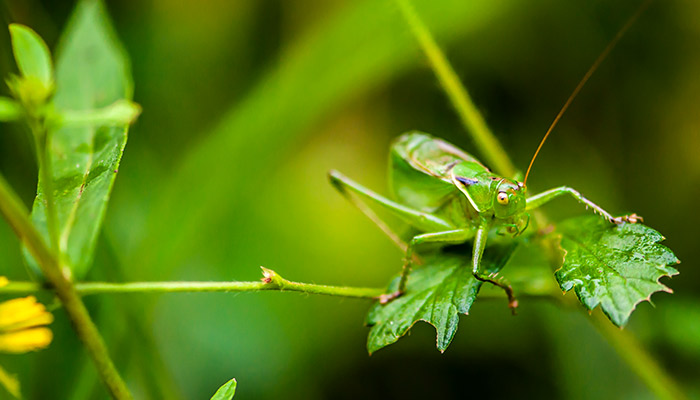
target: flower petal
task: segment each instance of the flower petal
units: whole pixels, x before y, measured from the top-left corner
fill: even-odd
[[[13,353],[23,353],[42,349],[48,347],[53,337],[51,330],[47,328],[42,327],[40,328],[35,328],[2,334],[0,336],[0,352]]]

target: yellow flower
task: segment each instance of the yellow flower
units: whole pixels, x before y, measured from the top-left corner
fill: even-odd
[[[34,296],[14,299],[0,303],[0,352],[13,353],[23,353],[42,349],[48,346],[52,339],[52,331],[44,326],[53,322],[53,316],[45,308],[43,304],[37,302]],[[5,277],[0,277],[0,287],[7,285],[8,281]]]

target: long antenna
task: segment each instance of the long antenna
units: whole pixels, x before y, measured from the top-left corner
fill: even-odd
[[[627,21],[594,62],[588,70],[582,79],[568,98],[550,126],[540,143],[528,167],[523,184],[525,186],[531,169],[534,162],[543,145],[552,131],[559,121],[574,99],[591,76],[615,46],[621,38],[653,0],[646,0]]]

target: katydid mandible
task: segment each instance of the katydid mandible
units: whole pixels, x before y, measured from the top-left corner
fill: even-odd
[[[380,303],[386,303],[400,296],[405,292],[408,278],[416,257],[415,248],[422,244],[434,244],[440,246],[462,243],[473,240],[471,265],[473,276],[479,281],[491,283],[503,289],[508,297],[508,305],[514,312],[518,304],[509,281],[497,274],[489,274],[481,269],[481,261],[489,234],[494,231],[514,237],[523,233],[529,225],[529,212],[562,195],[569,195],[613,224],[635,223],[643,219],[635,214],[615,217],[571,187],[562,186],[527,197],[525,184],[534,160],[554,127],[583,86],[624,33],[651,1],[646,1],[626,23],[595,61],[571,94],[543,137],[530,163],[523,182],[497,175],[468,153],[445,141],[422,132],[408,132],[396,139],[390,148],[390,185],[394,200],[382,196],[358,184],[336,171],[330,171],[329,176],[333,186],[379,226],[406,253],[397,291],[379,296]],[[389,212],[407,224],[411,229],[408,234],[396,231],[374,213],[369,204]]]

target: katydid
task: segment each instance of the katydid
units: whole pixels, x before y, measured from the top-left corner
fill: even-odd
[[[406,289],[408,277],[416,260],[415,249],[420,244],[449,245],[473,241],[471,264],[473,276],[480,281],[491,283],[503,289],[508,297],[508,305],[514,312],[518,304],[511,286],[504,277],[482,271],[481,262],[489,233],[494,231],[514,237],[523,233],[529,224],[529,212],[562,195],[569,195],[613,224],[635,223],[643,219],[635,214],[615,217],[570,187],[562,186],[527,197],[526,182],[533,163],[543,144],[562,115],[588,79],[616,43],[649,2],[645,2],[627,22],[592,65],[559,112],[547,131],[530,163],[523,182],[495,174],[474,157],[450,143],[421,132],[409,132],[396,139],[390,148],[390,185],[394,200],[386,198],[358,184],[336,171],[329,172],[330,179],[335,188],[375,222],[406,254],[397,290],[379,297],[380,303],[386,303],[402,295]],[[397,217],[411,228],[408,235],[398,232],[377,216],[370,204]]]
[[[336,171],[330,171],[331,183],[379,225],[407,253],[397,291],[382,295],[379,300],[385,303],[403,294],[414,260],[415,246],[430,243],[445,245],[463,243],[473,239],[472,260],[471,264],[473,276],[478,280],[491,283],[504,289],[507,294],[510,308],[515,309],[518,304],[510,285],[503,277],[481,271],[480,264],[489,232],[495,229],[514,237],[521,234],[527,228],[530,217],[528,211],[539,207],[557,197],[568,194],[612,223],[637,222],[641,218],[634,214],[616,218],[572,188],[563,186],[527,197],[524,183],[494,174],[475,158],[452,144],[422,132],[410,132],[398,137],[391,147],[390,154],[391,186],[395,201],[380,195],[358,184]],[[368,207],[368,202],[393,214],[418,232],[406,242]]]

